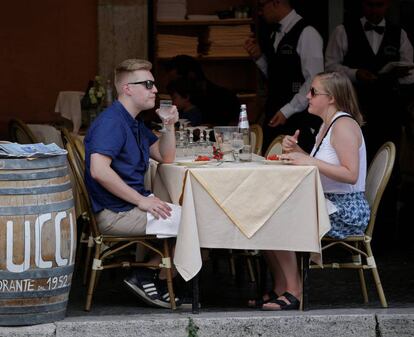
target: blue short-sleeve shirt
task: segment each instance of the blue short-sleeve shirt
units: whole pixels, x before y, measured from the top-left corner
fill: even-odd
[[[111,167],[121,178],[125,183],[144,196],[148,196],[150,192],[144,188],[144,177],[149,164],[149,147],[156,142],[157,138],[145,125],[141,119],[134,119],[123,106],[119,101],[115,101],[113,105],[100,114],[90,127],[85,138],[86,169],[85,176],[85,181],[91,200],[93,211],[98,212],[104,209],[108,209],[116,212],[127,211],[136,206],[119,198],[108,191],[92,178],[90,172],[90,158],[93,153],[98,153],[112,158]]]

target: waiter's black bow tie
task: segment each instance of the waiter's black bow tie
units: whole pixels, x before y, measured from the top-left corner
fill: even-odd
[[[384,34],[385,27],[383,26],[376,26],[367,21],[364,25],[364,29],[365,31],[369,31],[373,30],[379,34]]]

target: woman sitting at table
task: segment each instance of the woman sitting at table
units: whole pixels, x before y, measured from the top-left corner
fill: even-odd
[[[309,113],[319,116],[323,121],[310,155],[304,152],[297,144],[299,130],[292,136],[286,136],[283,141],[284,154],[280,158],[294,165],[312,165],[318,167],[325,196],[335,207],[335,212],[330,215],[331,229],[326,235],[335,238],[343,238],[353,235],[362,235],[368,223],[370,216],[370,209],[364,194],[366,174],[366,151],[365,144],[361,129],[363,119],[358,107],[356,96],[352,85],[348,77],[337,72],[319,74],[314,78],[310,91],[307,95],[309,102]],[[274,293],[283,295],[268,301],[269,296],[263,298],[265,303],[261,306],[265,310],[283,310],[298,309],[302,292],[295,252],[279,251],[268,252],[268,259],[272,273],[275,277]]]

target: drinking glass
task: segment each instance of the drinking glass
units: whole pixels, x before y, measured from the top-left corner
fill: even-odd
[[[234,154],[235,159],[238,163],[239,161],[239,153],[242,148],[243,148],[244,144],[243,138],[243,134],[238,132],[233,132],[231,142]]]
[[[167,131],[167,130],[165,126],[165,121],[170,115],[171,114],[172,100],[160,100],[160,106],[158,110],[158,114],[162,121],[162,129],[158,131],[164,133]]]
[[[236,126],[218,126],[214,127],[214,134],[217,146],[218,146],[223,155],[222,161],[234,161],[233,151],[231,141],[232,143],[232,135],[233,133],[238,131],[238,127]]]

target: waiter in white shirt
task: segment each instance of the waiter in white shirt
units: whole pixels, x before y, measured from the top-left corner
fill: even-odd
[[[331,71],[342,71],[353,81],[358,93],[361,108],[367,122],[364,132],[367,143],[368,158],[371,159],[380,146],[387,140],[392,140],[398,146],[401,133],[401,115],[404,108],[400,104],[401,99],[399,95],[400,89],[399,82],[405,84],[414,83],[414,71],[410,71],[410,67],[406,66],[394,67],[390,72],[383,74],[380,70],[390,62],[402,62],[406,64],[413,64],[413,48],[404,30],[388,21],[384,17],[390,3],[390,0],[362,0],[362,7],[364,16],[358,20],[352,20],[336,27],[331,36],[326,51],[326,70]]]
[[[273,31],[269,32],[259,43],[254,36],[247,39],[245,43],[246,49],[268,80],[268,95],[266,105],[264,128],[264,141],[263,148],[265,149],[274,138],[280,134],[294,134],[296,129],[300,129],[298,140],[302,148],[310,150],[314,143],[314,131],[318,129],[320,121],[306,111],[308,104],[306,96],[310,88],[311,82],[314,76],[323,71],[323,41],[319,33],[312,27],[306,24],[302,17],[292,8],[288,0],[259,0],[259,14],[269,26],[273,26]]]

